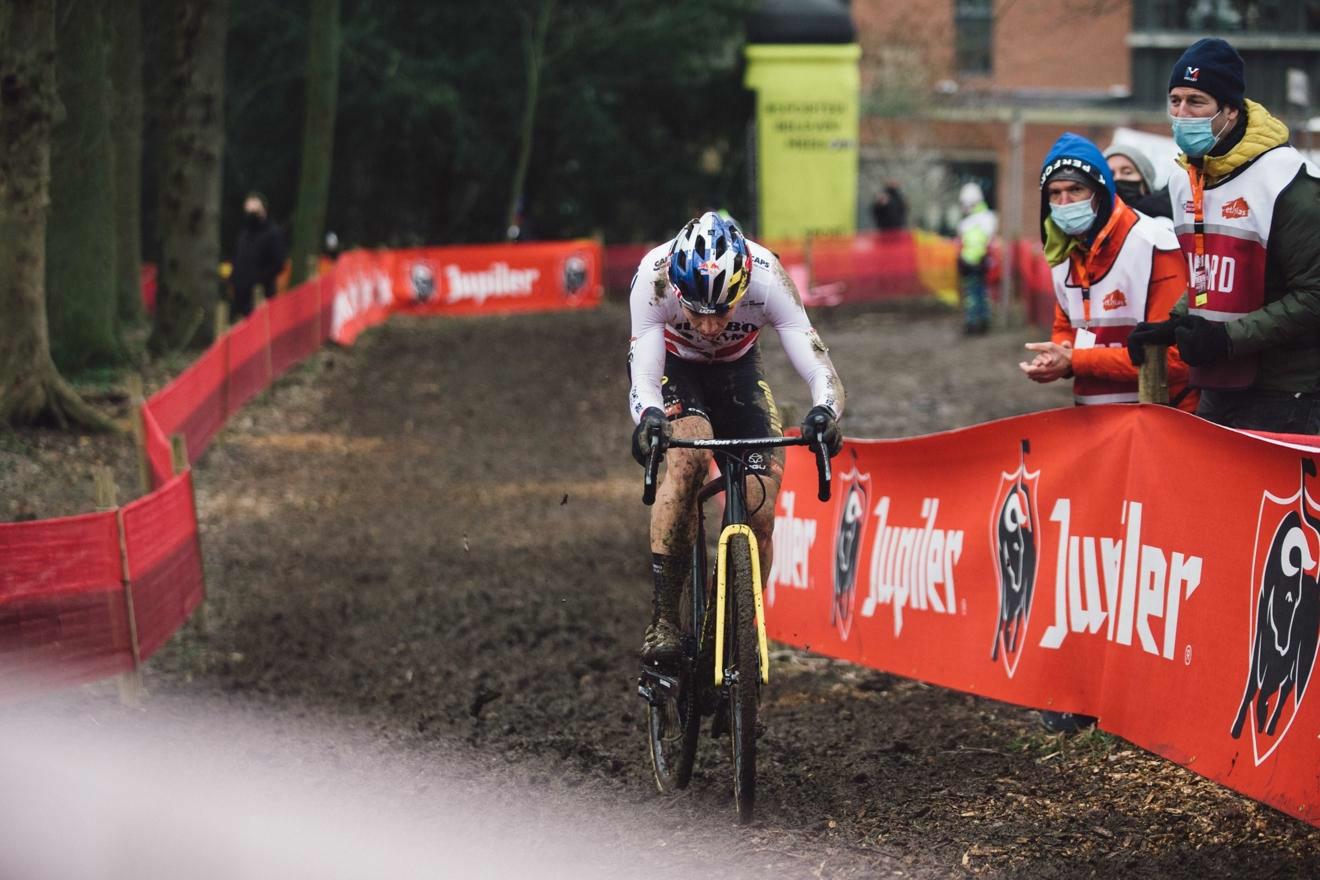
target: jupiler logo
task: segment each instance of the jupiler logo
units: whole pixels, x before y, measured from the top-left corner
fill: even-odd
[[[870,475],[860,473],[856,466],[856,453],[852,452],[854,460],[852,469],[841,476],[841,482],[845,488],[838,498],[839,515],[833,562],[833,595],[829,617],[844,641],[848,638],[852,621],[860,546],[867,521]]]
[[[1174,659],[1181,602],[1190,598],[1202,581],[1203,558],[1142,543],[1143,504],[1125,500],[1120,518],[1121,537],[1073,534],[1071,524],[1071,499],[1061,498],[1055,502],[1049,519],[1059,528],[1055,583],[1054,622],[1045,630],[1039,643],[1041,648],[1058,649],[1072,633],[1103,634],[1105,640],[1129,647],[1135,634],[1143,651],[1168,660]],[[1162,627],[1154,627],[1152,620],[1162,621]]]
[[[870,563],[868,593],[861,610],[862,617],[873,617],[881,606],[893,606],[895,638],[902,634],[905,612],[957,613],[957,598],[954,573],[964,545],[964,531],[935,528],[941,499],[928,497],[922,500],[919,523],[911,526],[896,525],[890,518],[892,503],[889,496],[881,496],[874,509],[877,524]]]
[[[1040,527],[1038,516],[1037,487],[1040,471],[1028,472],[1025,460],[1030,451],[1029,440],[1022,439],[1019,466],[1013,473],[1001,472],[1001,481],[992,510],[990,526],[991,545],[995,552],[999,605],[991,654],[991,661],[1000,660],[1009,678],[1014,675],[1020,658],[1030,617],[1036,580]]]
[[[1303,458],[1298,488],[1290,497],[1278,497],[1266,491],[1262,494],[1253,561],[1253,594],[1249,666],[1242,702],[1229,733],[1239,739],[1250,709],[1252,711],[1250,730],[1256,766],[1267,760],[1283,740],[1299,710],[1315,662],[1320,623],[1320,508],[1305,489],[1305,477],[1317,475],[1314,460]]]
[[[445,266],[445,271],[448,287],[448,302],[471,300],[479,304],[491,297],[521,297],[530,295],[541,273],[539,269],[511,269],[507,263],[495,262],[485,271],[466,272],[454,265]]]
[[[804,590],[809,588],[809,564],[811,548],[816,538],[817,522],[813,519],[795,517],[795,492],[786,490],[780,493],[780,502],[785,514],[776,516],[773,537],[773,561],[767,581],[766,600],[769,605],[774,605],[777,585],[793,589]]]

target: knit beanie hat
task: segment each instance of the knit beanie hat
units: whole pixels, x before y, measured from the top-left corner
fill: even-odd
[[[1116,155],[1122,156],[1130,160],[1137,170],[1147,187],[1151,191],[1155,190],[1155,175],[1154,166],[1144,152],[1130,145],[1115,143],[1103,152],[1106,159]]]
[[[1191,45],[1180,57],[1174,66],[1169,83],[1169,90],[1179,87],[1196,88],[1209,94],[1222,104],[1226,104],[1240,109],[1244,108],[1244,63],[1237,51],[1225,40],[1218,38],[1203,38]]]

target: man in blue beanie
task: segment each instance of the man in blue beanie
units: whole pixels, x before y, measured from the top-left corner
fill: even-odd
[[[1289,433],[1320,434],[1320,178],[1299,152],[1290,145],[1288,128],[1259,104],[1245,97],[1244,64],[1234,47],[1220,38],[1200,39],[1183,53],[1171,72],[1168,94],[1170,121],[1184,174],[1174,174],[1170,181],[1176,234],[1190,270],[1190,287],[1166,321],[1139,324],[1129,336],[1129,353],[1134,364],[1144,360],[1144,344],[1176,345],[1191,370],[1191,385],[1202,389],[1197,415],[1230,427]]]

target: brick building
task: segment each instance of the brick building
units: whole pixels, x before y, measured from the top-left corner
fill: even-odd
[[[861,226],[869,226],[868,197],[887,179],[897,180],[908,199],[912,224],[947,231],[955,218],[954,193],[963,180],[978,179],[1000,215],[1005,236],[1035,238],[1039,220],[1038,170],[1051,143],[1065,130],[1075,131],[1106,148],[1118,126],[1168,136],[1165,100],[1168,73],[1181,51],[1200,36],[1221,35],[1233,42],[1247,62],[1247,96],[1262,102],[1299,132],[1310,111],[1297,87],[1305,77],[1320,85],[1320,3],[1315,0],[919,0],[857,0],[851,7],[862,49]]]

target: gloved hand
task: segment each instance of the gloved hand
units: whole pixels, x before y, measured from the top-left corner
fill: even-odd
[[[1145,358],[1144,345],[1158,345],[1169,346],[1175,344],[1175,332],[1182,320],[1180,316],[1163,321],[1157,322],[1139,322],[1128,336],[1127,345],[1130,361],[1136,366],[1143,365]]]
[[[1230,346],[1226,325],[1219,322],[1213,322],[1199,316],[1189,315],[1182,320],[1175,334],[1178,349],[1183,361],[1192,366],[1203,366],[1227,359]]]
[[[639,424],[635,428],[632,439],[632,455],[639,464],[645,467],[653,443],[659,443],[659,452],[663,454],[672,435],[672,426],[662,410],[656,407],[649,407],[643,411]]]
[[[823,433],[826,449],[830,457],[836,456],[841,449],[843,440],[835,415],[829,407],[822,405],[817,405],[810,410],[804,419],[801,428],[803,436],[810,438],[809,448],[816,452],[817,445],[815,439],[817,433]]]

